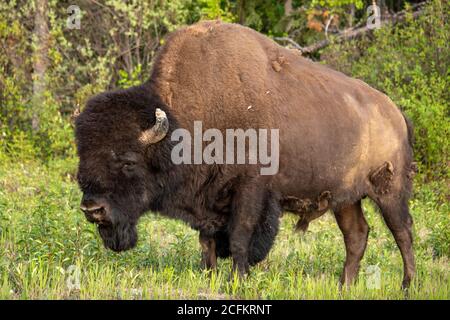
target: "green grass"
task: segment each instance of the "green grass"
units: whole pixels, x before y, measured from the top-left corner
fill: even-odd
[[[338,288],[338,280],[345,255],[342,237],[331,213],[311,223],[308,233],[302,235],[294,233],[295,217],[284,215],[276,243],[267,259],[251,270],[251,274],[243,281],[228,281],[231,267],[230,259],[219,261],[218,271],[210,274],[199,269],[200,253],[197,233],[182,223],[151,214],[142,218],[139,227],[139,244],[134,250],[118,254],[105,250],[94,226],[86,221],[78,209],[80,194],[73,176],[76,165],[75,159],[53,161],[47,165],[31,162],[22,163],[11,159],[5,159],[0,165],[0,299],[255,299],[406,299],[400,288],[402,273],[401,257],[393,239],[379,215],[369,202],[364,203],[366,215],[371,229],[367,251],[363,260],[359,280],[354,286],[341,292]],[[412,214],[415,221],[415,247],[418,272],[407,299],[450,299],[449,263],[450,229],[450,210],[441,186],[435,184],[420,187],[411,203]],[[377,265],[381,271],[381,285],[377,290],[367,287],[367,266]],[[70,272],[72,264],[80,271],[79,288],[73,287],[75,274]]]

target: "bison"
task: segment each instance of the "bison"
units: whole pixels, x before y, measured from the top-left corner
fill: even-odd
[[[403,287],[408,287],[415,271],[412,243],[412,220],[408,207],[413,175],[412,127],[402,113],[388,97],[365,83],[302,57],[298,51],[284,48],[263,35],[243,26],[215,21],[206,21],[178,30],[170,35],[156,57],[149,80],[141,85],[122,90],[104,92],[90,99],[76,121],[76,139],[79,162],[77,179],[83,193],[81,208],[88,221],[95,223],[106,247],[118,252],[135,247],[137,240],[136,226],[141,215],[149,211],[182,220],[198,231],[202,252],[202,266],[214,269],[217,257],[232,257],[234,270],[243,276],[251,266],[265,258],[277,235],[279,218],[284,209],[300,215],[299,228],[304,230],[310,221],[331,209],[344,236],[346,255],[341,284],[350,284],[355,278],[366,247],[369,229],[361,207],[361,200],[367,196],[376,203],[401,252],[404,266]],[[279,128],[279,169],[275,175],[263,175],[260,171],[262,164],[185,163],[175,164],[170,155],[176,144],[171,137],[176,130],[182,128],[192,133],[194,121],[201,121],[204,129],[213,128],[223,132],[228,128],[253,129]]]

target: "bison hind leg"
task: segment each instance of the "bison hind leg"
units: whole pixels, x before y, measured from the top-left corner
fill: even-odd
[[[409,195],[407,193],[399,194],[403,190],[400,190],[395,193],[373,198],[373,199],[379,207],[387,226],[393,235],[401,254],[404,268],[404,276],[402,284],[402,289],[407,289],[415,274],[415,262],[413,248],[413,236],[412,234],[413,220],[408,207],[408,199]]]
[[[386,224],[393,235],[402,256],[404,268],[404,276],[402,286],[404,289],[408,288],[415,274],[415,265],[413,247],[412,245],[413,241],[412,229],[413,225],[413,220],[409,210],[408,202],[411,195],[412,185],[412,177],[416,169],[414,163],[407,159],[404,166],[399,165],[395,168],[389,163],[382,166],[371,175],[371,183],[382,182],[389,182],[389,192],[379,192],[383,190],[375,188],[367,195],[375,202],[379,208]],[[391,176],[387,179],[382,177]]]

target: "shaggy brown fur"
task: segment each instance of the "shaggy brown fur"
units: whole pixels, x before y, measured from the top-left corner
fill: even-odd
[[[321,216],[330,208],[331,202],[332,197],[330,192],[327,191],[320,194],[320,195],[316,200],[312,201],[309,199],[299,199],[295,197],[289,196],[285,197],[281,199],[281,205],[284,210],[289,211],[296,214],[300,216],[300,218],[296,225],[296,230],[299,231],[306,232],[310,222],[317,218]]]
[[[246,273],[249,264],[259,261],[267,254],[275,236],[281,209],[279,203],[282,198],[313,199],[325,210],[332,209],[344,236],[347,252],[342,281],[348,283],[354,279],[365,248],[368,230],[360,206],[360,200],[367,195],[377,203],[401,250],[405,268],[404,286],[408,285],[414,273],[411,230],[412,221],[407,204],[411,187],[410,171],[412,158],[410,126],[393,102],[386,96],[362,82],[301,57],[253,30],[238,25],[207,21],[174,32],[167,40],[155,61],[151,79],[144,85],[126,90],[106,93],[92,99],[77,121],[77,140],[80,159],[79,181],[85,196],[84,203],[100,203],[109,218],[102,220],[101,233],[106,245],[117,250],[128,249],[136,243],[135,226],[140,215],[149,210],[184,220],[201,233],[205,266],[214,265],[215,256],[232,256],[235,268],[242,273]],[[193,132],[193,120],[202,120],[203,129],[216,128],[224,132],[226,128],[280,129],[280,165],[278,174],[271,176],[259,176],[260,165],[173,165],[170,160],[170,131],[180,127]],[[170,125],[168,136],[160,142],[147,146],[139,145],[139,135],[154,124],[156,106],[167,113]],[[372,174],[386,163],[391,163],[394,169],[386,180]],[[385,191],[388,184],[388,193],[379,192],[380,184]],[[332,198],[319,198],[325,192]],[[131,167],[124,164],[132,157]]]
[[[369,179],[373,186],[375,193],[380,194],[385,194],[389,192],[394,174],[394,170],[393,166],[391,162],[387,162],[378,168],[371,174]]]

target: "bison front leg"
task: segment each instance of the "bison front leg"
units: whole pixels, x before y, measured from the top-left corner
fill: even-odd
[[[216,243],[214,237],[206,235],[205,233],[201,232],[200,231],[199,239],[202,251],[202,256],[201,265],[202,269],[208,270],[216,268],[217,264],[216,247]]]
[[[241,278],[249,272],[249,252],[251,239],[263,210],[263,205],[264,201],[263,196],[263,189],[255,183],[251,185],[247,185],[240,188],[233,199],[232,214],[229,227],[229,240],[230,250],[233,261],[233,271],[238,273]]]

